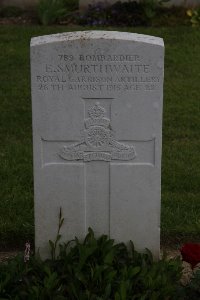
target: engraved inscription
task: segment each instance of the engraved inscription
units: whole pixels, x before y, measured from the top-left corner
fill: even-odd
[[[105,54],[82,54],[75,56],[75,55],[60,53],[55,59],[55,63],[48,63],[44,64],[42,73],[37,75],[35,79],[39,90],[44,92],[50,90],[56,92],[60,92],[65,90],[72,91],[104,91],[108,92],[119,91],[142,91],[150,92],[156,90],[160,79],[159,75],[153,71],[152,66],[150,62],[147,63],[141,55],[137,54],[111,54],[113,55]]]
[[[122,143],[115,140],[113,131],[111,129],[110,124],[110,120],[105,117],[105,108],[101,107],[98,102],[95,105],[89,108],[88,112],[89,118],[84,120],[85,125],[85,129],[82,135],[82,138],[80,142],[67,146],[63,146],[60,151],[59,155],[62,159],[67,160],[82,160],[87,162],[90,161],[95,161],[128,160],[133,160],[136,156],[136,152],[134,147]]]

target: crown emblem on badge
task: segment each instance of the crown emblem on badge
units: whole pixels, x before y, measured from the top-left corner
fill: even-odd
[[[94,106],[89,109],[88,112],[89,118],[85,120],[85,127],[88,128],[92,126],[102,126],[106,128],[110,125],[110,120],[106,118],[105,117],[105,109],[99,105],[98,101]]]
[[[105,109],[99,105],[98,101],[95,105],[88,110],[88,114],[92,119],[99,118],[103,118],[105,115]]]

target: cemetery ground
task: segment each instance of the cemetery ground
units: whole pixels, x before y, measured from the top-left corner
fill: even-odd
[[[200,94],[199,74],[200,64],[200,32],[198,28],[183,27],[171,28],[108,28],[107,30],[117,30],[140,33],[162,37],[165,42],[166,51],[165,56],[164,110],[162,170],[162,200],[161,233],[162,246],[167,247],[178,248],[185,241],[200,241],[200,204],[199,200],[200,194],[200,163],[199,146]],[[1,102],[0,109],[0,135],[1,139],[0,150],[0,159],[1,163],[0,172],[0,230],[1,250],[8,249],[22,248],[28,239],[33,245],[34,235],[32,148],[31,103],[30,78],[29,45],[30,37],[68,31],[101,29],[92,27],[51,27],[27,26],[0,26],[0,52],[1,84],[0,95]]]
[[[199,81],[200,47],[199,42],[200,34],[198,29],[183,27],[175,28],[136,28],[136,32],[163,37],[166,47],[165,68],[164,106],[163,145],[162,182],[162,205],[161,228],[162,245],[164,249],[168,247],[177,249],[185,241],[199,241],[200,232],[199,183],[200,176],[199,137]],[[81,27],[66,28],[62,27],[16,26],[1,26],[0,31],[1,37],[0,41],[1,55],[0,61],[1,71],[1,80],[0,133],[2,142],[0,148],[1,167],[0,212],[0,229],[1,249],[9,250],[23,247],[28,239],[33,246],[34,236],[32,158],[31,100],[30,91],[29,42],[31,37],[40,35],[67,31],[82,30]],[[173,278],[177,281],[180,270],[175,267],[171,274],[166,263],[162,261],[157,265],[153,265],[148,255],[141,258],[147,268],[155,267],[167,274],[169,281],[165,284],[161,283],[162,287],[170,288]],[[121,278],[118,282],[120,292],[115,294],[115,299],[126,299],[124,278],[126,274],[122,271]],[[162,292],[162,300],[169,293],[174,296],[171,290],[160,289],[157,296],[147,297],[141,299],[159,299]],[[59,275],[60,269],[51,262],[44,271],[51,282],[51,270],[57,269]],[[21,283],[17,262],[9,270],[14,270]],[[132,266],[131,277],[138,273],[140,268]],[[29,290],[22,290],[27,293],[41,293],[37,289],[31,290],[31,285]],[[127,258],[125,249],[119,248],[119,254]],[[86,243],[96,243],[91,234]],[[156,280],[152,280],[152,292],[156,287]],[[103,250],[105,241],[103,238],[100,243]],[[113,255],[105,258],[105,262],[112,259]],[[51,295],[52,284],[49,291],[45,286],[46,291]],[[123,28],[124,31],[134,31],[129,28]],[[121,28],[108,28],[114,30],[122,30]],[[189,297],[183,299],[198,299]],[[83,246],[76,244],[78,248]],[[39,261],[39,267],[43,268]],[[143,277],[144,283],[146,282],[144,275]],[[18,286],[20,293],[22,289]],[[129,264],[129,259],[125,262]]]

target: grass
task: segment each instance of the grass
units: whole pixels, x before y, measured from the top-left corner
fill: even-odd
[[[171,241],[178,243],[184,240],[200,240],[200,157],[199,153],[200,145],[200,79],[199,75],[200,65],[200,33],[199,29],[187,27],[168,28],[108,28],[108,30],[118,30],[134,32],[159,36],[164,38],[166,49],[165,68],[164,105],[163,136],[162,192],[161,236],[164,242]],[[0,26],[0,33],[0,142],[0,233],[1,247],[8,245],[10,246],[23,245],[27,239],[33,240],[34,232],[33,209],[32,143],[31,122],[31,106],[29,56],[29,43],[31,37],[41,35],[67,31],[82,30],[82,27],[52,27],[30,26]]]

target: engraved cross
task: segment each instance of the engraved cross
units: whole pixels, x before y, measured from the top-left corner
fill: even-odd
[[[116,140],[114,131],[112,130],[111,109],[113,98],[83,98],[85,110],[84,127],[81,133],[81,139],[78,141],[52,141],[42,140],[43,148],[43,159],[44,165],[56,163],[72,163],[84,164],[84,182],[85,190],[84,194],[85,212],[85,233],[88,227],[92,227],[97,234],[110,234],[110,185],[111,181],[110,174],[110,170],[113,164],[129,164],[150,165],[154,166],[155,162],[155,139],[139,141],[137,140],[130,141]]]

